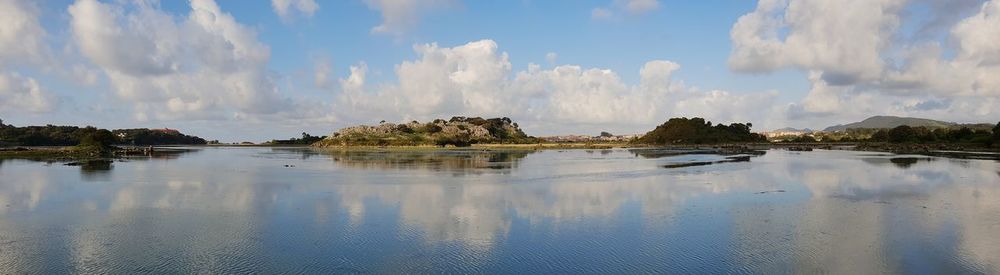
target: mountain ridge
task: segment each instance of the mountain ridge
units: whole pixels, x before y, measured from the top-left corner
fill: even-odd
[[[823,130],[825,132],[829,132],[844,131],[848,129],[856,128],[885,129],[892,128],[904,125],[912,127],[945,128],[961,125],[957,123],[921,118],[909,117],[887,116],[873,116],[858,122],[844,124],[840,124],[828,127]]]

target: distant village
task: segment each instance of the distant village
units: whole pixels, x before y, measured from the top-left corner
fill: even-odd
[[[603,131],[601,134],[596,136],[578,135],[564,135],[540,137],[543,140],[547,142],[560,143],[565,143],[610,142],[630,142],[643,136],[643,134],[614,135]]]

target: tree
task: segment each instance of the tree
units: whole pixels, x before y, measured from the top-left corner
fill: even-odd
[[[686,118],[672,118],[663,124],[659,126],[639,139],[639,142],[649,144],[704,144],[734,142],[766,142],[766,138],[762,135],[750,132],[750,124],[734,123],[728,125],[718,124],[714,126],[710,122],[706,121],[702,118],[695,117],[690,119]]]
[[[792,139],[791,142],[804,143],[808,143],[817,142],[817,141],[813,136],[805,135],[801,135]]]
[[[115,137],[112,132],[104,129],[99,129],[88,127],[88,130],[92,129],[92,131],[84,136],[81,140],[79,146],[84,147],[105,148],[109,147],[117,141]]]
[[[994,144],[1000,144],[1000,122],[998,122],[996,126],[992,129],[992,140]]]
[[[600,134],[601,137],[611,137],[614,135],[610,133],[605,131],[602,131]]]
[[[912,127],[905,125],[895,127],[888,132],[888,141],[892,143],[900,143],[912,141],[915,139],[915,132]]]

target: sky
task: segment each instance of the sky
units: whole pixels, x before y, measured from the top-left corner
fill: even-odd
[[[510,117],[530,135],[644,133],[672,117],[702,117],[715,123],[752,122],[756,132],[786,127],[821,129],[878,115],[916,116],[964,123],[1000,121],[1000,0],[735,0],[701,1],[636,0],[549,1],[377,0],[165,1],[147,0],[0,0],[0,120],[12,125],[89,125],[105,128],[169,128],[223,142],[258,141],[299,136],[303,131],[322,136],[346,126],[466,116]]]

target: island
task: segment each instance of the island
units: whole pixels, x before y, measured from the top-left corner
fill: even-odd
[[[312,145],[316,147],[378,146],[438,146],[465,147],[475,144],[533,144],[541,142],[540,139],[526,135],[510,118],[488,118],[455,116],[448,120],[438,119],[424,123],[416,121],[398,124],[383,121],[376,125],[360,125],[341,129]]]

